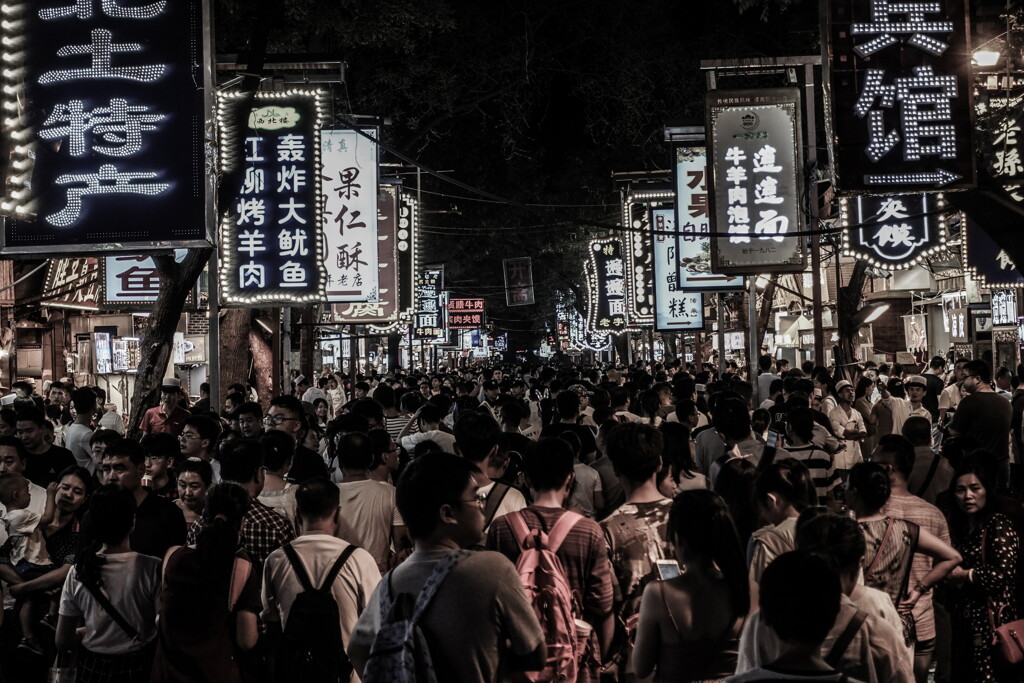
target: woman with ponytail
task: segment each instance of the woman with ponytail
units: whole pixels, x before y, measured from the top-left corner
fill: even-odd
[[[946,578],[961,561],[961,556],[955,549],[925,529],[910,521],[884,516],[883,509],[890,496],[889,474],[883,466],[874,462],[860,462],[851,469],[846,492],[846,500],[865,536],[866,552],[863,561],[865,585],[886,593],[897,607],[904,624],[904,636],[908,644],[914,641],[916,632],[912,610],[921,596]],[[915,552],[933,558],[932,570],[915,586],[909,586],[910,567]]]
[[[679,492],[671,509],[669,526],[682,574],[674,578],[649,583],[644,592],[639,615],[639,622],[632,662],[636,676],[643,678],[654,672],[654,681],[660,683],[684,681],[717,681],[732,675],[736,669],[739,636],[750,605],[746,566],[740,540],[726,503],[718,494],[705,490]]]
[[[169,549],[163,563],[163,589],[157,650],[152,672],[152,683],[174,682],[189,683],[239,683],[248,679],[238,661],[254,647],[258,638],[257,615],[261,609],[260,577],[244,550],[239,550],[239,536],[242,520],[250,504],[250,496],[240,484],[223,482],[210,489],[202,517],[203,526],[195,546],[180,546]]]
[[[756,605],[761,574],[776,557],[795,549],[796,525],[801,512],[815,504],[817,498],[809,470],[800,462],[790,457],[771,465],[759,474],[754,484],[754,501],[760,516],[768,524],[752,534],[750,545],[749,577],[751,589],[751,602]]]
[[[136,509],[135,497],[121,486],[105,484],[94,493],[91,500],[91,512],[96,534],[91,544],[79,557],[67,577],[61,598],[55,642],[59,653],[68,653],[77,647],[76,630],[84,622],[84,634],[77,660],[77,680],[95,683],[144,680],[151,668],[160,588],[160,559],[130,551],[129,536],[134,524]]]

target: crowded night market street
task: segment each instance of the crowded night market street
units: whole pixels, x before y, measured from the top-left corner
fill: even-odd
[[[1014,0],[759,0],[677,1],[475,0],[2,0],[0,25],[0,683],[761,683],[1024,683],[1024,267],[1024,7]]]

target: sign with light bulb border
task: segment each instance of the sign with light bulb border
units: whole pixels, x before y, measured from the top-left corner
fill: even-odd
[[[11,2],[4,5],[0,50],[2,59],[3,156],[6,161],[5,189],[0,211],[5,216],[0,253],[15,254],[206,247],[213,243],[215,179],[210,161],[213,152],[205,133],[212,128],[213,84],[209,4],[206,0],[156,1],[146,4],[116,0],[66,2],[51,0],[44,2]]]
[[[919,193],[904,195],[862,195],[840,198],[840,222],[843,229],[843,254],[865,261],[878,269],[899,270],[912,268],[926,258],[945,249],[946,237],[946,202],[942,193]]]
[[[821,32],[825,51],[824,73],[827,135],[837,188],[844,192],[897,193],[967,189],[975,186],[974,116],[970,37],[967,0],[915,0],[897,3],[890,0],[831,0],[823,4],[828,12]]]

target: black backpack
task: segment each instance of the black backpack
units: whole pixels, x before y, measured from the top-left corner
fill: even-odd
[[[340,628],[338,606],[331,592],[331,588],[339,572],[356,548],[351,544],[340,554],[319,588],[314,587],[297,554],[289,542],[282,547],[304,590],[297,595],[291,606],[276,657],[278,680],[294,680],[306,683],[347,682],[354,669],[345,651]]]

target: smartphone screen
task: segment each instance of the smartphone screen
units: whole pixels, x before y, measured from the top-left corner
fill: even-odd
[[[779,432],[774,429],[769,429],[766,440],[766,447],[772,448],[776,448],[779,436]]]
[[[663,559],[655,561],[660,579],[665,580],[677,577],[681,575],[681,572],[678,563],[674,560],[668,560]]]

